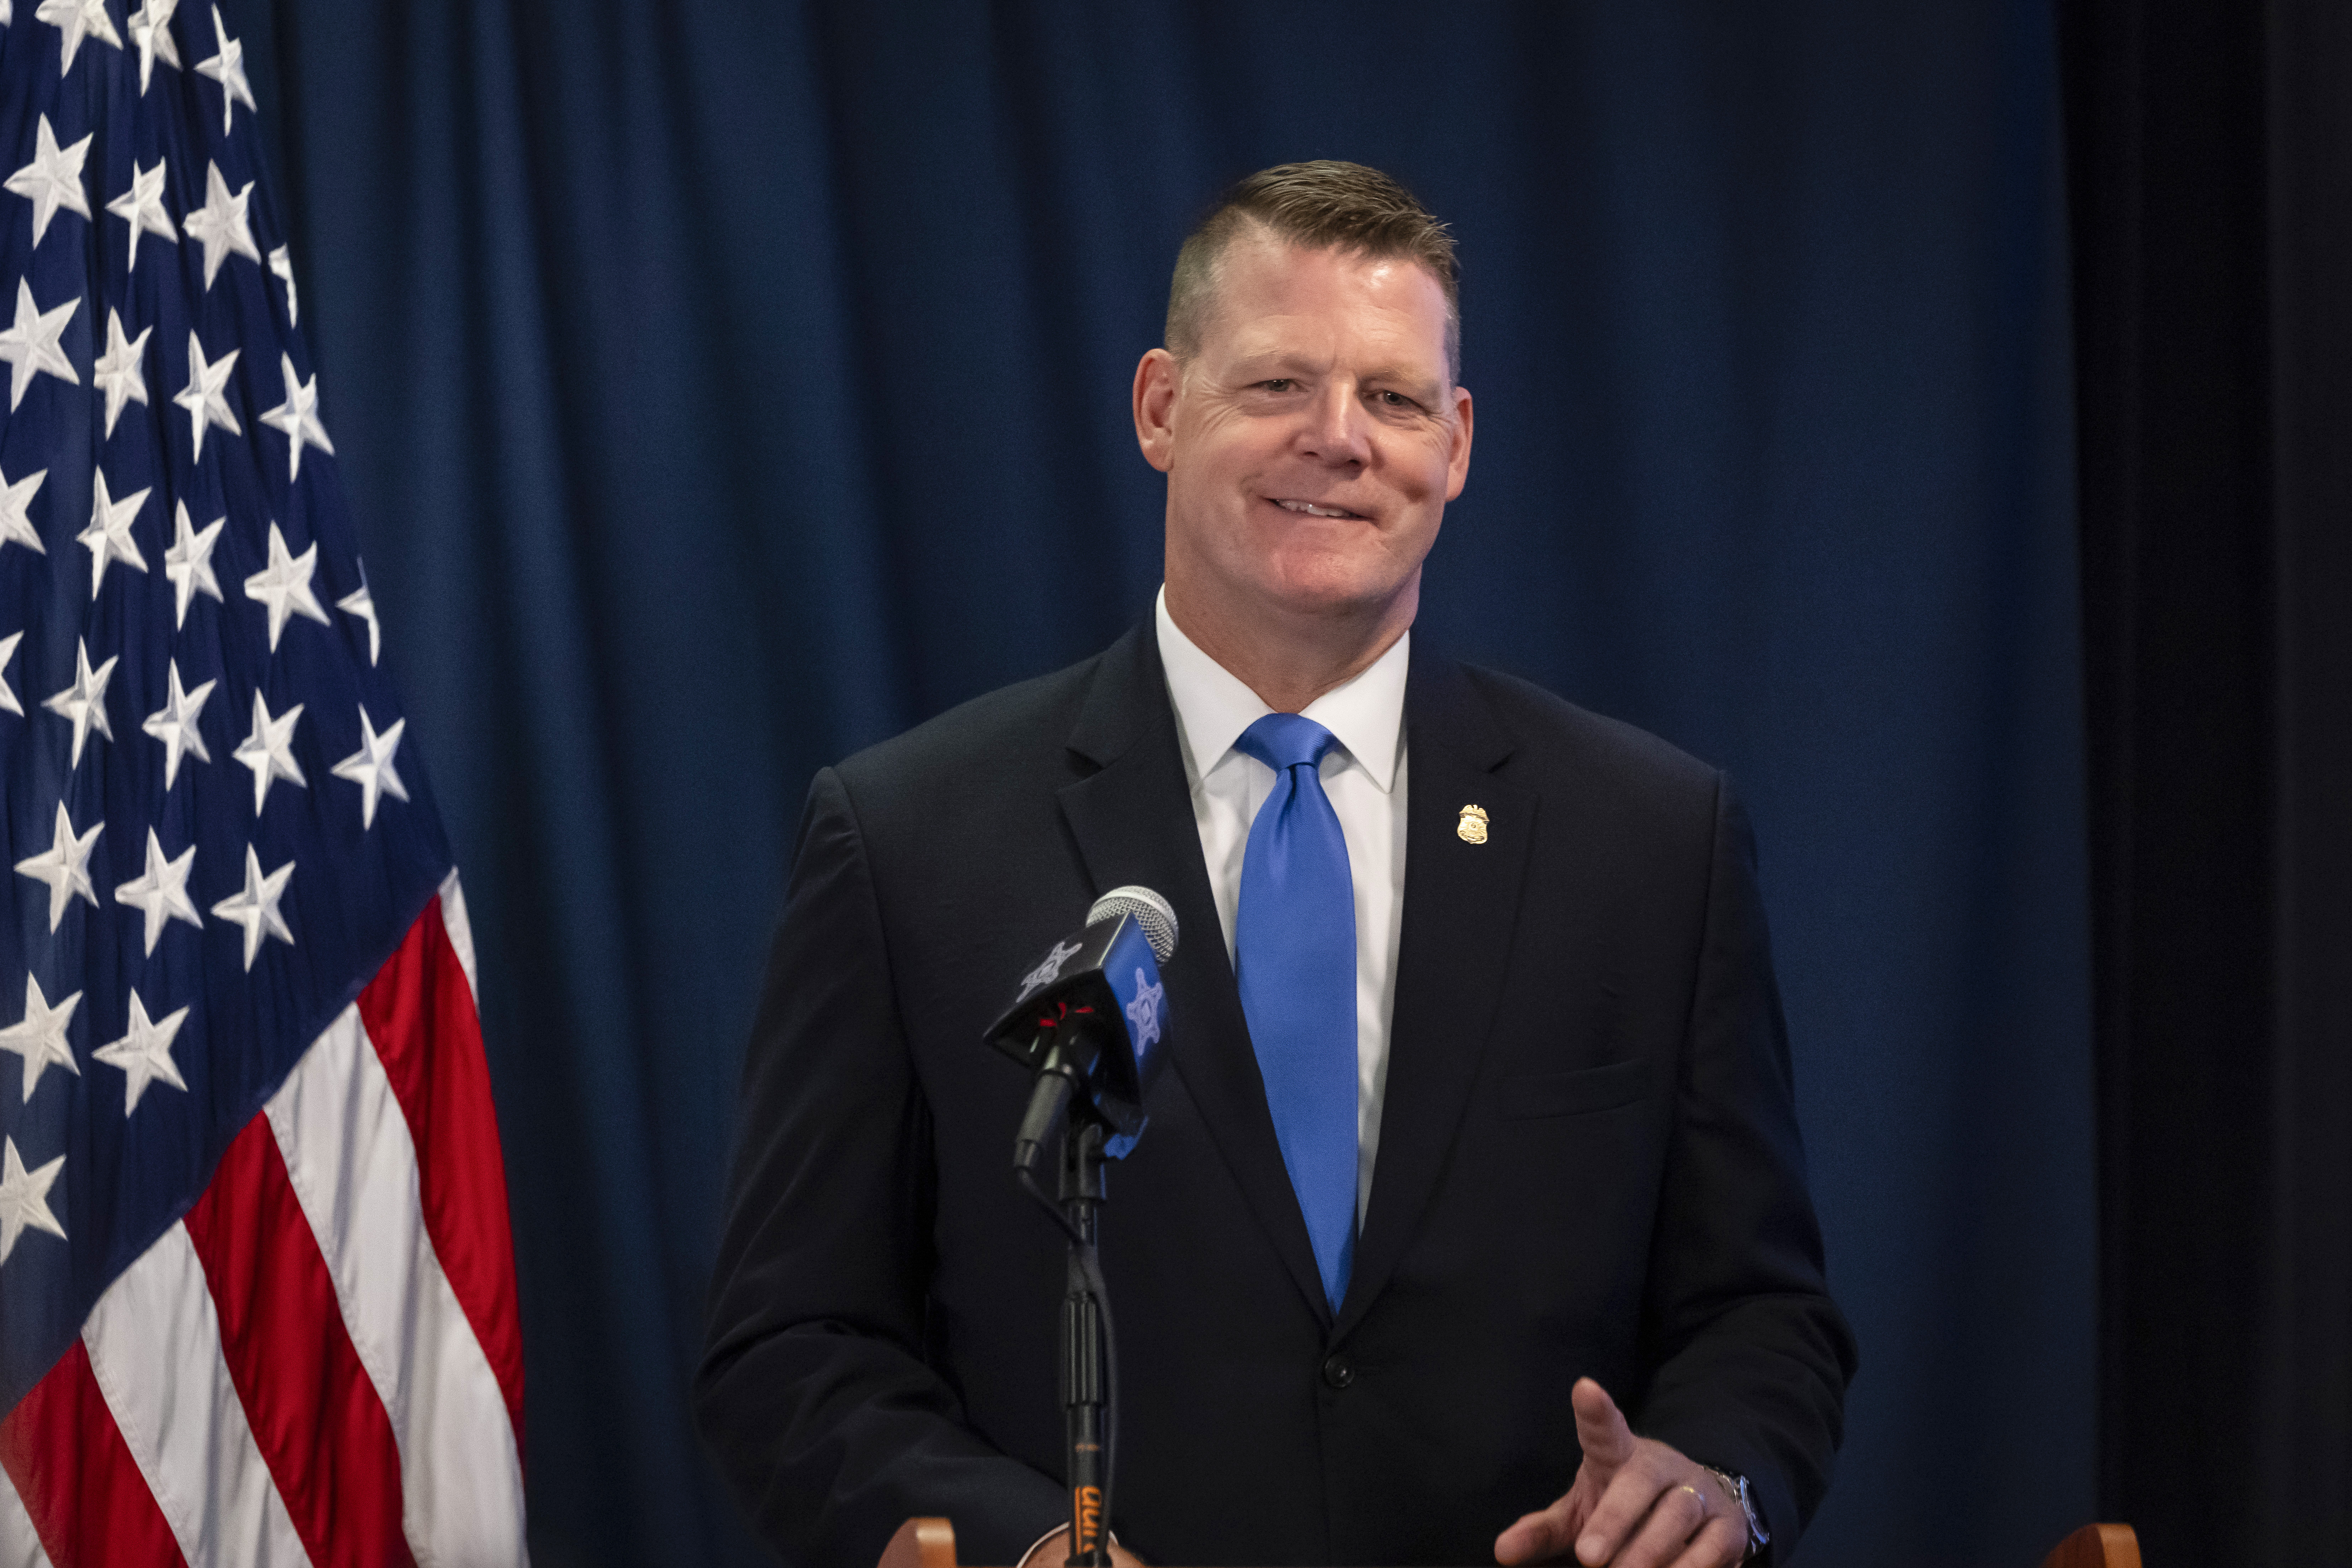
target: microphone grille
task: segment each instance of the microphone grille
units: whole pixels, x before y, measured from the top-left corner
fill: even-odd
[[[1139,885],[1126,885],[1102,895],[1092,906],[1086,920],[1088,925],[1124,913],[1135,918],[1158,962],[1164,964],[1171,959],[1178,944],[1179,927],[1176,914],[1164,898],[1152,889]]]

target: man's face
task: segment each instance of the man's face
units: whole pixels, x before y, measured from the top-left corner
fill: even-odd
[[[1139,436],[1147,458],[1168,474],[1167,574],[1171,608],[1244,626],[1258,617],[1336,617],[1409,624],[1416,604],[1420,568],[1438,532],[1444,504],[1465,487],[1471,443],[1471,397],[1451,383],[1445,353],[1446,303],[1437,280],[1412,261],[1294,247],[1263,236],[1237,238],[1225,252],[1213,312],[1189,364],[1154,350],[1139,370],[1135,401]]]

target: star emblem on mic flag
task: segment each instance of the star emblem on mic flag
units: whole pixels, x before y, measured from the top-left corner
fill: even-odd
[[[184,389],[173,396],[173,403],[190,413],[195,461],[201,462],[206,427],[219,426],[233,435],[242,435],[242,428],[223,394],[241,350],[232,349],[220,360],[207,362],[196,332],[192,329],[189,334],[188,380]]]
[[[29,503],[46,479],[47,472],[45,468],[35,471],[16,481],[8,481],[4,471],[0,471],[0,548],[12,542],[22,544],[37,553],[46,554],[46,547],[28,518]]]
[[[70,686],[42,701],[44,708],[72,722],[74,732],[69,767],[78,768],[88,735],[93,731],[110,742],[113,738],[104,702],[104,692],[120,656],[110,656],[93,670],[88,659],[86,640],[77,638],[76,676]]]
[[[157,835],[151,826],[147,834],[145,869],[140,878],[118,887],[114,895],[119,904],[139,910],[142,913],[144,952],[152,956],[167,921],[174,918],[201,930],[202,917],[185,890],[196,848],[192,843],[177,858],[165,858]]]
[[[262,693],[257,689],[253,696],[252,730],[247,739],[238,744],[233,753],[235,760],[249,767],[255,775],[255,814],[259,816],[272,782],[282,779],[307,789],[307,781],[290,752],[291,733],[304,709],[299,702],[273,720]]]
[[[107,204],[106,211],[127,221],[129,227],[127,270],[135,271],[142,234],[152,234],[176,244],[180,236],[165,207],[163,195],[166,176],[166,162],[160,158],[152,169],[142,171],[134,160],[131,170],[131,185],[125,193]]]
[[[285,626],[290,615],[299,614],[321,625],[331,624],[310,585],[319,549],[314,542],[299,557],[289,552],[278,524],[272,522],[268,534],[268,565],[247,578],[244,588],[247,597],[264,605],[268,612],[268,647],[275,653]]]
[[[358,710],[362,738],[360,751],[332,765],[333,776],[359,784],[362,791],[362,830],[372,827],[380,795],[388,795],[405,802],[409,795],[394,765],[393,759],[404,728],[405,719],[397,720],[380,736],[375,731],[364,706]]]
[[[93,364],[93,382],[106,397],[105,435],[110,438],[121,410],[129,401],[149,404],[142,365],[145,346],[153,328],[142,328],[135,339],[128,338],[122,329],[119,310],[110,307],[108,314],[108,349]],[[135,232],[132,249],[135,259]]]
[[[66,1160],[62,1153],[29,1172],[23,1163],[14,1138],[0,1138],[0,1263],[5,1263],[26,1228],[37,1229],[63,1239],[67,1234],[47,1204],[46,1196]]]
[[[227,36],[218,5],[213,5],[212,14],[217,46],[215,55],[196,64],[195,70],[221,84],[224,95],[223,116],[223,137],[232,134],[234,105],[240,102],[250,110],[257,108],[242,63],[242,44]]]
[[[102,819],[84,834],[77,835],[71,825],[68,810],[61,801],[56,807],[53,844],[48,851],[16,862],[16,873],[45,882],[49,888],[49,931],[55,933],[72,898],[79,896],[97,908],[98,899],[85,866],[92,847],[105,826]]]
[[[57,1065],[79,1077],[79,1068],[64,1034],[84,994],[77,990],[55,1006],[49,1005],[36,977],[26,974],[25,1008],[19,1022],[0,1029],[0,1047],[21,1057],[22,1100],[28,1103],[47,1066]]]
[[[232,252],[259,262],[261,258],[251,231],[247,207],[255,182],[248,181],[233,196],[216,162],[207,162],[206,199],[203,207],[187,212],[181,222],[187,235],[202,243],[205,255],[205,286],[208,292],[221,266]]]
[[[143,489],[118,502],[112,500],[102,469],[93,474],[93,502],[91,521],[76,539],[91,551],[91,599],[97,599],[110,561],[118,561],[144,574],[149,568],[130,530],[152,489]]]
[[[11,174],[5,182],[5,190],[25,196],[33,203],[34,247],[38,247],[53,217],[61,208],[88,219],[90,214],[83,186],[83,167],[93,136],[87,134],[68,147],[59,148],[46,113],[38,117],[34,161]]]
[[[1164,986],[1150,981],[1145,971],[1139,965],[1135,971],[1135,995],[1124,1009],[1134,1028],[1136,1047],[1142,1049],[1157,1042],[1160,1037],[1160,1005],[1164,996]]]
[[[226,517],[216,519],[201,531],[193,530],[184,501],[176,502],[174,541],[165,552],[165,573],[175,592],[175,629],[184,626],[187,609],[194,594],[201,593],[223,603],[222,590],[209,561],[226,522]]]
[[[86,38],[95,37],[120,50],[122,43],[107,12],[105,0],[42,0],[36,11],[35,19],[58,28],[61,33],[60,77],[70,70],[79,49]]]
[[[14,325],[0,333],[0,359],[12,364],[10,410],[16,411],[37,373],[47,374],[79,386],[79,377],[58,342],[67,324],[82,301],[79,294],[70,295],[65,302],[45,312],[37,309],[28,280],[20,277]]]
[[[141,64],[141,93],[143,98],[151,84],[153,63],[159,58],[177,70],[183,66],[168,24],[177,7],[178,0],[146,0],[141,9],[131,14],[128,19],[132,44],[139,50]]]
[[[257,851],[249,844],[247,848],[245,887],[237,893],[213,905],[213,916],[241,926],[244,931],[244,967],[249,973],[266,934],[292,945],[293,934],[278,909],[296,864],[290,860],[266,875],[261,870]]]
[[[95,1048],[93,1058],[125,1072],[125,1117],[135,1111],[144,1089],[158,1080],[185,1092],[187,1086],[171,1055],[172,1043],[192,1009],[184,1005],[159,1020],[151,1020],[142,998],[134,989],[131,995],[127,1031],[123,1037]]]
[[[284,433],[289,441],[289,479],[299,479],[303,447],[308,443],[332,456],[334,449],[315,413],[319,395],[315,374],[307,384],[299,379],[289,355],[281,353],[281,368],[286,401],[259,416],[262,423]]]
[[[167,661],[167,698],[164,707],[142,721],[143,732],[163,742],[166,747],[165,792],[173,788],[183,754],[191,754],[208,763],[211,759],[197,726],[198,715],[217,682],[208,679],[191,691],[184,690],[175,658]]]

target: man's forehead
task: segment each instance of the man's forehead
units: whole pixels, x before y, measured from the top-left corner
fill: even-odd
[[[1447,314],[1441,287],[1427,269],[1408,257],[1372,258],[1337,247],[1315,249],[1264,238],[1236,242],[1223,268],[1209,336],[1223,338],[1225,353],[1238,357],[1288,355],[1326,362],[1337,352],[1354,355],[1369,348],[1416,374],[1443,374]]]

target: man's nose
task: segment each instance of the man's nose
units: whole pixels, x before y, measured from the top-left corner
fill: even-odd
[[[1303,440],[1303,450],[1334,466],[1364,464],[1370,458],[1369,421],[1355,386],[1344,382],[1327,386],[1312,405]]]

